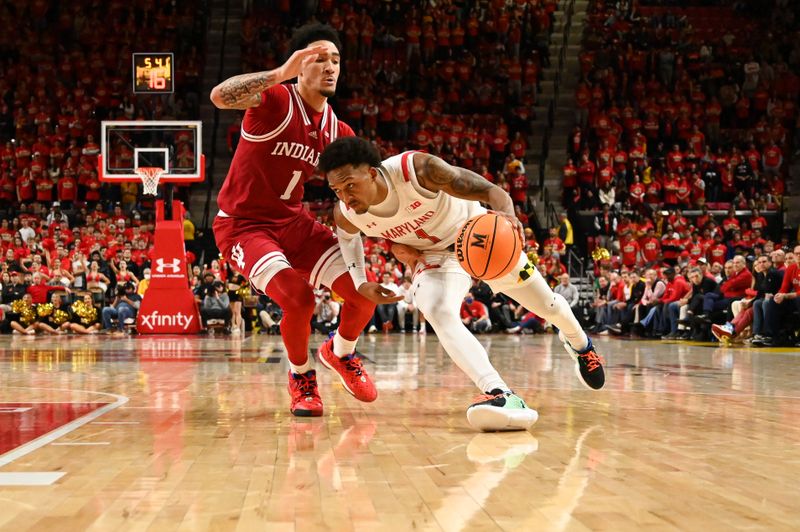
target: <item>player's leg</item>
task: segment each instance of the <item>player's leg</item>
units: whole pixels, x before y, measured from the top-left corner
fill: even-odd
[[[338,257],[332,260],[329,270],[320,276],[320,284],[328,286],[344,300],[340,315],[339,325],[333,336],[321,345],[318,352],[319,359],[327,367],[337,372],[346,390],[361,401],[370,402],[377,398],[377,390],[360,359],[355,353],[355,347],[361,332],[369,322],[375,310],[375,305],[357,292],[340,254],[337,249]]]
[[[327,367],[337,372],[346,390],[359,400],[367,402],[374,401],[377,397],[377,390],[362,364],[360,358],[355,355],[355,347],[361,332],[369,322],[375,310],[375,305],[358,293],[347,270],[336,239],[330,229],[311,219],[311,223],[302,229],[304,245],[301,249],[292,250],[289,256],[293,264],[299,269],[309,272],[309,280],[312,287],[327,286],[343,299],[344,303],[339,316],[340,320],[338,328],[332,337],[321,345],[318,352],[319,359]],[[294,241],[299,240],[297,230],[294,231]]]
[[[538,414],[527,407],[522,399],[513,394],[491,363],[485,349],[460,319],[460,305],[471,285],[470,278],[462,271],[427,270],[416,277],[412,290],[415,304],[431,325],[443,347],[454,362],[476,385],[485,396],[467,410],[468,419],[473,426],[481,430],[517,430],[529,428],[538,418]]]
[[[487,282],[494,292],[500,292],[510,297],[527,309],[559,328],[559,336],[568,352],[576,357],[578,372],[583,384],[593,389],[600,389],[604,383],[604,374],[601,358],[597,355],[591,342],[578,321],[564,297],[553,292],[536,268],[528,265],[527,257],[521,253],[517,267],[508,274],[498,279]]]
[[[309,359],[308,344],[310,333],[310,323],[315,304],[313,291],[304,273],[294,269],[276,240],[269,227],[259,224],[244,222],[235,219],[218,217],[214,223],[214,231],[218,246],[224,257],[240,272],[246,276],[251,284],[258,292],[266,294],[282,308],[284,314],[281,323],[281,334],[290,363],[289,386],[292,413],[299,416],[322,416],[323,406],[319,396],[315,373]]]

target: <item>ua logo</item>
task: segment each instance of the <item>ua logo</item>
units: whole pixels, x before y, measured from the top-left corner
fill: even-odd
[[[239,266],[239,271],[244,271],[245,268],[244,253],[240,243],[237,242],[233,247],[231,251],[231,257],[234,262]]]
[[[172,273],[179,273],[180,269],[180,264],[181,262],[179,258],[175,258],[170,262],[165,262],[163,258],[158,258],[156,261],[156,273],[164,273],[165,268],[170,269]]]
[[[312,138],[317,139],[318,137],[318,135],[316,131],[311,131],[309,134]]]

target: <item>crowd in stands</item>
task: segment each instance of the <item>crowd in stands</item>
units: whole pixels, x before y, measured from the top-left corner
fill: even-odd
[[[570,159],[564,169],[564,203],[586,209],[599,209],[604,205],[621,210],[648,213],[648,207],[697,208],[704,204],[715,208],[763,206],[774,209],[785,192],[786,162],[797,140],[793,135],[798,119],[797,98],[800,93],[800,46],[796,38],[796,6],[775,7],[771,12],[762,5],[746,4],[738,11],[728,5],[690,8],[634,7],[628,2],[594,2],[587,20],[587,31],[580,59],[582,77],[575,94],[576,125],[567,142]],[[774,37],[754,39],[754,34]]]
[[[785,190],[789,161],[799,147],[797,101],[800,94],[800,46],[796,5],[787,3],[723,2],[597,2],[591,3],[580,61],[581,79],[575,94],[575,126],[567,141],[569,159],[564,169],[564,205],[574,217],[579,209],[595,211],[587,248],[595,251],[596,266],[595,297],[592,305],[595,332],[674,339],[749,339],[753,345],[792,344],[796,332],[782,320],[796,311],[797,273],[790,238],[769,227],[765,213],[778,209]]]
[[[107,185],[98,180],[97,157],[100,150],[100,122],[104,120],[179,120],[199,117],[201,82],[205,51],[202,5],[184,0],[164,3],[152,0],[130,3],[113,0],[99,8],[94,2],[80,1],[68,3],[43,0],[29,3],[3,3],[0,7],[0,23],[15,31],[5,31],[0,38],[0,207],[13,215],[16,207],[22,204],[60,202],[66,208],[87,204],[90,208],[101,201],[122,202],[127,210],[135,205],[139,196],[139,184]],[[163,96],[137,96],[132,93],[131,52],[151,52],[155,50],[169,50],[175,53],[175,93]]]
[[[800,317],[800,272],[798,268],[800,245],[788,252],[779,249],[749,257],[737,255],[723,263],[700,259],[692,264],[684,262],[674,266],[612,270],[605,265],[596,279],[594,300],[591,305],[594,310],[594,325],[591,330],[599,334],[627,335],[668,340],[710,340],[712,335],[721,342],[746,342],[754,346],[800,345],[797,334]]]
[[[553,0],[471,2],[402,0],[397,2],[372,2],[358,0],[351,2],[321,2],[312,14],[289,2],[254,2],[251,14],[243,20],[242,41],[243,72],[279,65],[293,28],[312,19],[328,23],[338,30],[343,44],[342,70],[334,103],[338,116],[352,126],[357,134],[375,141],[384,158],[408,149],[423,149],[459,165],[473,170],[512,192],[520,205],[526,204],[528,185],[523,164],[541,70],[549,61],[548,43],[557,2]],[[311,202],[333,198],[322,181],[311,181],[305,195]],[[233,125],[231,134],[234,138],[237,125]],[[327,204],[315,208],[323,211]]]

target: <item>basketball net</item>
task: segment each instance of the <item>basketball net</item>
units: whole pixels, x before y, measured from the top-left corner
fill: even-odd
[[[158,167],[139,167],[135,169],[136,174],[140,177],[143,185],[143,194],[155,196],[157,195],[157,188],[161,177],[165,170],[164,168]]]

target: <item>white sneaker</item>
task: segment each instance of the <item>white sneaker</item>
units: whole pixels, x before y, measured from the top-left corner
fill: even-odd
[[[501,431],[528,430],[538,419],[538,413],[527,406],[523,400],[512,392],[495,389],[488,393],[479,401],[470,406],[467,411],[467,420],[473,428],[486,432]]]
[[[237,327],[232,327],[230,332],[232,333],[230,334],[238,334],[240,333],[240,329]]]

